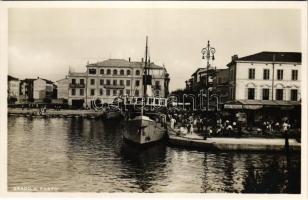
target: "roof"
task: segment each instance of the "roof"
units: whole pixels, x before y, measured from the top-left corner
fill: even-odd
[[[58,82],[68,80],[68,78],[64,78],[62,79],[55,81]]]
[[[39,78],[41,79],[45,81],[47,82],[45,83],[51,84],[55,83],[54,82],[43,78]]]
[[[144,63],[142,62],[133,61],[129,61],[124,59],[110,59],[99,62],[90,64],[88,64],[87,67],[121,67],[140,68],[142,67]],[[165,67],[159,66],[157,65],[152,62],[149,64],[149,68],[156,69],[162,69]]]
[[[301,63],[301,53],[299,52],[276,52],[264,51],[255,54],[239,58],[230,62],[230,63],[226,65],[229,66],[235,62],[238,61],[252,61],[271,62],[288,62]]]
[[[67,76],[85,76],[88,74],[85,72],[69,72],[69,75]]]
[[[14,77],[10,75],[8,75],[8,81],[18,81],[19,79]]]

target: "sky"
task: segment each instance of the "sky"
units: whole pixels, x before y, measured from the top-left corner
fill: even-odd
[[[126,59],[130,58],[134,61],[140,61],[145,53],[145,37],[149,36],[149,51],[151,59],[156,64],[165,66],[171,77],[170,87],[171,91],[176,89],[185,87],[185,82],[197,68],[207,66],[202,58],[201,49],[207,45],[207,40],[216,50],[215,59],[211,64],[219,68],[225,68],[230,61],[232,55],[236,54],[241,57],[264,51],[301,51],[301,14],[299,10],[293,9],[228,9],[158,8],[154,9],[138,8],[10,8],[8,14],[8,70],[9,74],[22,79],[41,77],[54,81],[64,78],[70,69],[77,72],[84,72],[86,64],[113,58]]]

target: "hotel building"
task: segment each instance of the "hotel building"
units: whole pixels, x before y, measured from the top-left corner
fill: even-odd
[[[127,95],[128,96],[142,96],[143,94],[142,80],[144,61],[139,62],[131,61],[129,57],[129,60],[119,59],[110,59],[95,63],[87,64],[86,67],[86,72],[81,73],[69,72],[68,76],[69,82],[68,102],[71,107],[91,107],[93,100],[100,99],[102,103],[112,103],[116,97]],[[165,97],[169,91],[169,75],[165,67],[159,66],[153,63],[149,63],[149,72],[152,77],[152,91],[150,91],[154,96]]]
[[[275,118],[275,120],[280,120],[285,117],[289,119],[296,119],[300,120],[301,84],[301,53],[295,52],[262,52],[240,58],[237,55],[233,56],[231,62],[227,65],[229,69],[229,86],[230,102],[225,105],[225,109],[239,109],[246,112],[249,121],[255,121],[266,120],[266,118]]]

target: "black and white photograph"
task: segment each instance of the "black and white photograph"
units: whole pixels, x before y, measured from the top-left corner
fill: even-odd
[[[7,41],[6,56],[7,69],[3,72],[1,104],[5,104],[5,109],[1,114],[3,127],[5,156],[6,185],[4,189],[6,194],[61,194],[65,193],[106,194],[169,194],[212,194],[225,195],[253,194],[264,198],[268,195],[287,195],[291,198],[302,198],[306,196],[307,130],[302,107],[306,109],[307,99],[307,2],[257,2],[230,4],[202,2],[122,2],[107,4],[96,6],[47,6],[6,6]]]

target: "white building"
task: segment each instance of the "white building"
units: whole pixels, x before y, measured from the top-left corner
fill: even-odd
[[[66,78],[56,81],[57,89],[57,98],[60,99],[64,99],[68,100],[69,92],[69,78]]]
[[[143,95],[142,80],[144,61],[138,62],[121,59],[109,59],[104,61],[86,65],[87,70],[83,73],[69,72],[68,79],[69,77],[69,105],[79,107],[91,106],[91,102],[97,99],[100,99],[102,103],[112,103],[116,97],[127,95],[128,96],[139,96]],[[152,94],[156,96],[165,97],[168,92],[169,81],[168,74],[165,68],[154,64],[155,63],[149,63],[149,73],[152,77]]]
[[[300,92],[300,84],[301,76],[300,78],[301,64],[301,53],[291,52],[261,52],[256,54],[240,58],[233,56],[232,61],[227,65],[229,68],[229,77],[231,100],[266,100],[289,101],[300,101],[301,97]]]
[[[301,57],[301,53],[293,52],[261,52],[253,55],[240,58],[236,55],[232,57],[232,61],[227,65],[229,68],[229,87],[230,101],[223,106],[226,110],[231,109],[238,112],[244,112],[247,116],[247,120],[249,124],[259,124],[263,121],[280,121],[283,119],[288,119],[299,127],[301,108]]]
[[[39,76],[37,79],[33,81],[33,96],[34,100],[42,100],[46,98],[48,98],[52,99],[53,97],[53,91],[55,87],[54,83],[52,81],[40,78]]]

